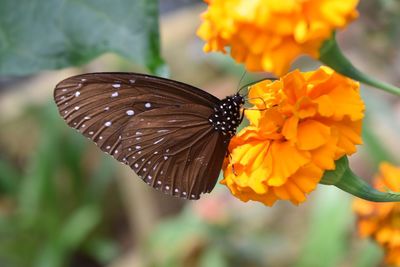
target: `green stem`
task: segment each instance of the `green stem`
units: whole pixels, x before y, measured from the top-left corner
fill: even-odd
[[[335,36],[332,37],[332,38],[324,42],[320,50],[320,61],[333,69],[339,73],[358,81],[393,94],[400,96],[400,88],[381,81],[379,81],[363,73],[353,66],[351,62],[347,59],[340,49],[336,41]]]
[[[362,179],[354,174],[349,168],[344,174],[344,179],[341,180],[344,182],[340,182],[334,186],[336,186],[346,192],[363,199],[376,202],[400,202],[400,194],[396,193],[386,192],[382,192],[374,189],[367,183]]]
[[[350,169],[348,163],[347,157],[344,157],[336,161],[336,170],[332,171],[326,171],[320,183],[327,185],[333,185],[346,192],[363,199],[375,202],[400,202],[400,193],[384,192],[379,191],[373,188],[361,178],[354,174]]]

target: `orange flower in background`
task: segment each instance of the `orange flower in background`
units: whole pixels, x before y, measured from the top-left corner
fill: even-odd
[[[207,0],[208,9],[202,16],[204,21],[198,30],[198,34],[206,43],[204,47],[205,52],[215,51],[226,52],[226,47],[230,47],[230,54],[237,62],[245,64],[247,69],[251,71],[264,71],[273,72],[279,76],[287,72],[292,62],[301,54],[307,54],[315,58],[319,58],[319,49],[324,41],[330,38],[335,30],[343,28],[349,23],[356,18],[358,14],[356,8],[359,0],[250,0]]]
[[[361,136],[361,125],[364,114],[364,104],[360,97],[358,83],[338,74],[326,67],[322,67],[314,72],[302,73],[297,70],[285,76],[278,81],[264,81],[251,86],[249,96],[257,110],[246,110],[245,114],[250,122],[250,126],[246,127],[231,140],[229,148],[230,156],[224,166],[224,179],[222,183],[228,186],[233,195],[244,201],[255,200],[270,206],[278,199],[289,200],[296,205],[306,200],[306,194],[315,189],[325,170],[332,170],[336,167],[334,161],[345,155],[350,155],[356,151],[355,145],[362,143]]]
[[[388,264],[392,264],[396,266],[400,266],[400,203],[379,203],[371,202],[360,199],[356,199],[354,202],[353,208],[358,217],[358,227],[360,235],[364,237],[371,237],[385,249],[385,259]],[[381,163],[379,173],[375,178],[374,187],[382,191],[389,191],[387,190],[398,192],[400,191],[400,168],[387,163]]]

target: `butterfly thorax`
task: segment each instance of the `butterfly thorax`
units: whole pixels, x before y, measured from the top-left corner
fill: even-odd
[[[231,137],[235,134],[238,127],[242,120],[242,116],[241,109],[244,103],[244,98],[238,94],[234,94],[236,95],[229,96],[221,100],[218,105],[214,106],[214,112],[209,118],[210,123],[213,125],[215,130],[218,131],[224,135]]]

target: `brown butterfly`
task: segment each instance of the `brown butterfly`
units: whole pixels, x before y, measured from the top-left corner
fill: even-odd
[[[201,193],[208,193],[214,188],[225,156],[229,142],[243,118],[241,110],[245,99],[237,93],[221,100],[202,90],[180,82],[153,76],[134,73],[89,73],[68,78],[60,82],[55,88],[54,97],[60,113],[68,125],[76,129],[94,142],[99,148],[119,161],[130,166],[145,183],[167,194],[188,199],[198,199]]]

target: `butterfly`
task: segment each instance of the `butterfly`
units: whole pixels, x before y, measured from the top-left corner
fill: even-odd
[[[59,82],[54,91],[54,99],[60,114],[66,123],[94,142],[101,150],[123,163],[130,166],[133,170],[144,182],[166,194],[188,199],[198,199],[202,193],[209,193],[215,186],[230,142],[243,118],[244,97],[237,93],[221,100],[202,90],[187,84],[165,78],[135,73],[89,73],[71,77]]]

